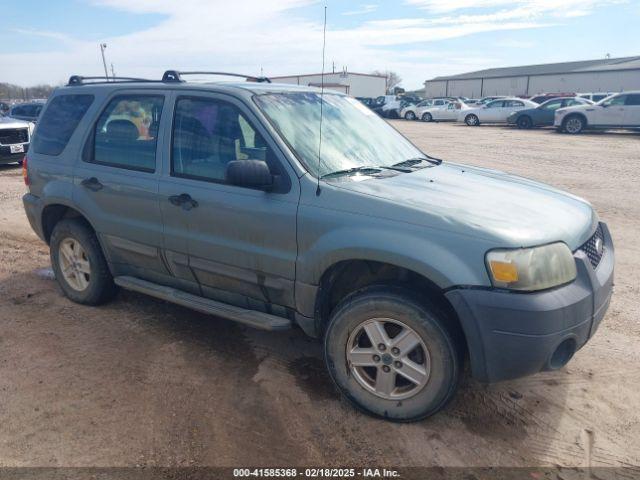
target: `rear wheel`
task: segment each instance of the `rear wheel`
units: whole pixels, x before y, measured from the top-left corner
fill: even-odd
[[[92,305],[98,305],[111,299],[117,290],[95,233],[82,221],[78,219],[63,219],[54,227],[50,241],[50,253],[52,266],[56,279],[66,296],[77,303]]]
[[[427,112],[422,115],[422,120],[426,122],[431,122],[433,119],[432,115],[428,112]]]
[[[570,134],[578,134],[582,132],[586,126],[586,122],[582,116],[578,115],[571,115],[566,118],[563,122],[562,126],[564,131]]]
[[[446,318],[435,306],[419,302],[409,293],[389,287],[371,287],[350,295],[339,304],[331,315],[330,323],[325,336],[325,358],[330,375],[344,396],[358,408],[369,414],[395,421],[406,422],[418,420],[434,414],[444,407],[456,391],[462,368],[462,357],[453,335],[446,327]]]
[[[465,123],[469,126],[477,126],[480,124],[479,119],[475,114],[470,114],[465,117]]]
[[[412,121],[416,119],[416,116],[414,112],[412,111],[408,111],[407,113],[406,111],[404,118],[407,120]]]
[[[518,128],[523,129],[528,129],[532,128],[533,124],[531,117],[530,117],[526,115],[519,116],[516,123]]]

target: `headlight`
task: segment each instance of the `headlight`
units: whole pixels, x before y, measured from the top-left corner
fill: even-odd
[[[486,255],[487,266],[493,285],[497,287],[523,291],[532,291],[545,289],[568,283],[576,278],[576,267],[574,257],[566,244],[560,242],[537,247],[518,249],[502,249],[489,251]]]

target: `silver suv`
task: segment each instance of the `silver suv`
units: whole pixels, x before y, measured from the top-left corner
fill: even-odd
[[[421,151],[368,108],[347,95],[292,85],[276,85],[261,77],[238,82],[192,83],[184,81],[186,74],[168,70],[161,81],[123,79],[116,81],[72,77],[68,85],[56,90],[44,108],[24,169],[29,190],[23,201],[33,229],[50,246],[52,266],[63,293],[78,303],[97,305],[112,299],[119,286],[265,330],[279,330],[297,326],[323,341],[327,368],[340,391],[362,411],[395,421],[413,421],[436,413],[453,397],[466,361],[474,377],[488,383],[560,368],[593,336],[608,307],[613,283],[614,251],[609,231],[586,201],[536,182],[490,170],[443,162]]]

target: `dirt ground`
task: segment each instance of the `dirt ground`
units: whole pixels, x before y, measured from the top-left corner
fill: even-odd
[[[49,270],[48,250],[29,229],[20,201],[24,188],[19,167],[0,167],[0,466],[187,466],[384,465],[407,466],[585,466],[590,451],[593,466],[640,466],[640,135],[635,133],[597,133],[571,137],[548,130],[522,131],[503,128],[398,121],[393,123],[431,155],[447,160],[492,167],[541,180],[589,199],[610,227],[617,247],[616,291],[610,310],[596,336],[564,369],[486,387],[466,378],[455,400],[442,414],[415,424],[399,425],[365,417],[339,398],[323,368],[320,345],[297,330],[276,334],[257,331],[136,294],[123,291],[111,304],[96,309],[73,304],[62,296]]]

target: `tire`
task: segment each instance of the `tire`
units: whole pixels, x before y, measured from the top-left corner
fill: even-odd
[[[471,126],[476,126],[480,125],[479,118],[474,114],[470,114],[465,117],[465,121],[466,125]]]
[[[77,303],[89,305],[99,305],[113,298],[117,290],[97,237],[90,227],[80,219],[64,219],[57,223],[53,230],[50,241],[50,256],[55,277],[63,292],[68,298]]]
[[[431,114],[427,112],[422,115],[422,121],[426,122],[430,122],[433,121],[433,118]]]
[[[444,314],[433,304],[419,301],[408,292],[394,287],[378,286],[363,289],[348,296],[332,312],[325,336],[325,359],[329,374],[343,395],[358,409],[373,416],[399,422],[412,422],[433,415],[442,409],[455,394],[461,375],[463,364],[462,353],[454,333],[447,328]],[[420,339],[415,347],[394,352],[393,342],[406,333],[405,339]],[[387,343],[385,349],[379,349],[370,338],[368,331],[378,332],[381,324],[386,335],[383,339]],[[405,374],[414,375],[421,383],[409,381]],[[353,361],[371,364],[364,366],[354,365]],[[401,342],[397,344],[402,348],[406,343]],[[351,348],[356,355],[348,352]]]
[[[416,119],[416,116],[414,112],[410,111],[404,114],[406,115],[404,116],[405,120],[412,121]]]
[[[527,115],[523,115],[519,117],[518,117],[516,121],[516,124],[519,129],[531,129],[533,126],[533,122],[531,118]]]
[[[575,115],[570,115],[562,121],[562,130],[567,133],[575,135],[581,133],[585,129],[586,125],[586,120],[580,115]]]

